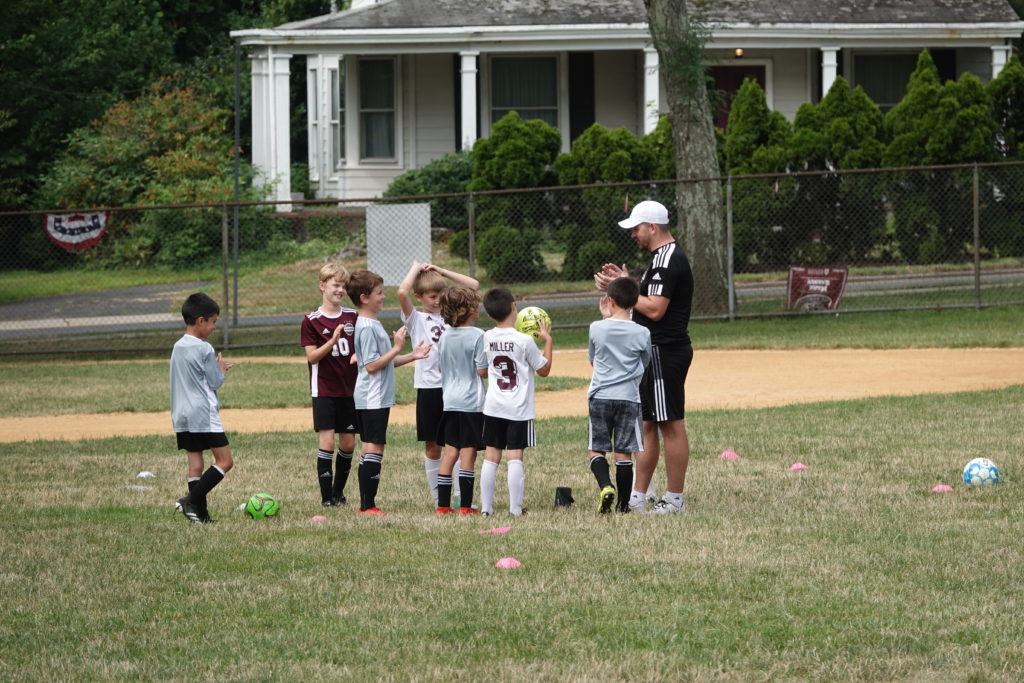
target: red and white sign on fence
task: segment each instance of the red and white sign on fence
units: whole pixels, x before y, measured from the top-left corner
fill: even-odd
[[[833,310],[837,308],[847,281],[848,269],[827,267],[819,268],[790,266],[788,276],[788,308],[807,311],[820,310]]]
[[[48,237],[59,246],[67,250],[84,250],[98,243],[106,230],[109,220],[109,212],[98,212],[96,213],[57,214],[45,214],[44,219],[44,226]]]

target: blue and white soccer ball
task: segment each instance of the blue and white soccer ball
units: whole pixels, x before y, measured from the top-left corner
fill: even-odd
[[[987,458],[979,457],[968,462],[963,471],[963,480],[965,484],[974,485],[986,485],[999,483],[1000,475],[998,468],[994,462]]]

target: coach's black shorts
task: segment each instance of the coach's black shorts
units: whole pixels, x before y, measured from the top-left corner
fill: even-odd
[[[511,420],[494,416],[484,415],[483,420],[483,438],[485,446],[506,450],[518,450],[536,446],[536,436],[534,420]]]
[[[440,445],[451,446],[459,449],[473,447],[476,451],[484,448],[482,437],[483,421],[483,414],[479,412],[444,411],[437,441]]]
[[[358,432],[363,443],[386,444],[386,436],[389,420],[390,408],[381,408],[379,409],[370,409],[356,410]]]
[[[692,346],[665,346],[653,345],[651,361],[642,378],[640,386],[642,417],[644,421],[661,422],[685,418],[685,395],[684,384],[693,356]]]
[[[314,431],[332,430],[337,433],[353,433],[357,432],[354,402],[353,397],[312,397],[313,426]]]
[[[188,452],[200,452],[230,445],[225,433],[221,432],[212,433],[190,432],[185,432],[176,432],[177,444],[178,449],[185,450]]]
[[[418,441],[437,441],[438,432],[441,422],[443,411],[443,393],[441,388],[418,388],[417,392],[416,407],[416,428]]]

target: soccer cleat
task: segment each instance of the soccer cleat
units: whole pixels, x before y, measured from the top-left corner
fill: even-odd
[[[526,516],[528,513],[528,509],[524,508],[518,513],[510,511],[510,515],[517,517]]]
[[[645,514],[648,512],[647,507],[647,502],[644,498],[640,502],[635,504],[631,500],[627,505],[628,512],[641,514]]]
[[[346,504],[347,500],[344,494],[336,494],[331,500],[333,506],[340,506]]]
[[[325,508],[333,507],[335,504],[333,500],[334,499],[327,499],[322,501],[321,505]]]
[[[489,511],[482,511],[481,510],[480,515],[485,517],[489,517],[493,515],[493,512]]]
[[[203,515],[197,510],[188,497],[186,497],[180,501],[182,506],[181,511],[186,518],[191,522],[197,524],[203,523]]]
[[[384,511],[376,507],[370,508],[365,510],[361,509],[357,513],[361,515],[372,516],[385,516],[386,514]]]
[[[182,512],[185,504],[189,502],[189,496],[187,495],[178,499],[175,504],[175,510],[178,512]]]
[[[685,512],[685,503],[680,506],[677,506],[662,498],[649,512],[649,514],[656,515],[664,515]]]
[[[454,514],[455,510],[451,507],[437,507],[436,512],[437,515],[445,515]]]
[[[615,489],[611,486],[606,486],[601,490],[600,497],[599,513],[604,514],[609,513],[612,509],[615,499]]]
[[[475,508],[460,507],[458,514],[461,516],[465,516],[478,515],[480,514],[479,510],[473,509]]]

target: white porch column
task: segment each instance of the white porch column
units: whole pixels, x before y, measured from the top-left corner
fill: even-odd
[[[477,59],[480,52],[460,52],[461,66],[461,150],[470,151],[478,138],[477,119]]]
[[[991,46],[992,54],[992,78],[994,79],[998,76],[1009,60],[1011,48],[1012,47],[1008,45]]]
[[[653,48],[644,48],[643,106],[643,123],[642,134],[646,135],[654,131],[658,124],[660,107],[659,69],[660,71],[659,56],[657,50]]]
[[[829,91],[836,79],[838,71],[838,53],[840,48],[836,47],[822,47],[822,65],[821,69],[822,97],[824,97]]]
[[[256,169],[256,184],[273,184],[271,200],[287,200],[291,199],[290,180],[289,85],[291,54],[275,52],[273,46],[255,51],[251,58],[253,111],[252,152],[253,162]],[[291,211],[290,205],[278,205],[277,211]]]

